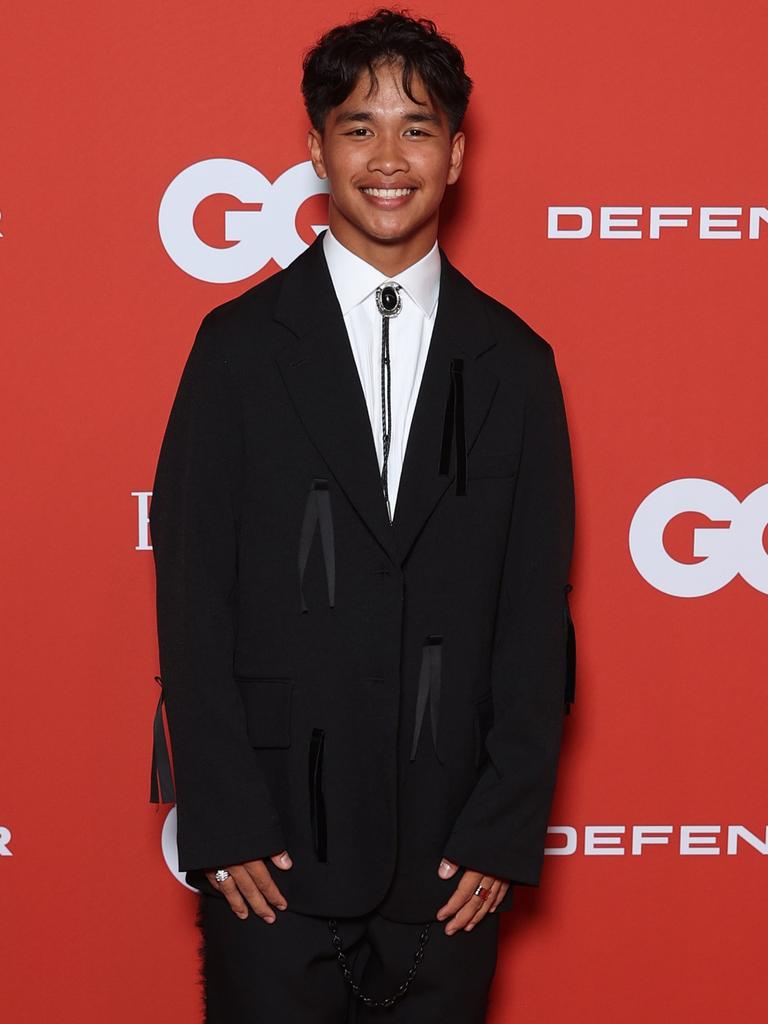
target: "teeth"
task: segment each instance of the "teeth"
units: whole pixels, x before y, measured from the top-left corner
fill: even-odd
[[[392,198],[404,196],[409,194],[415,189],[411,188],[383,189],[378,188],[363,188],[362,191],[373,196],[383,198]]]

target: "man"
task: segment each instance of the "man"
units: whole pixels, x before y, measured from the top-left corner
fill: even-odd
[[[427,21],[382,8],[367,19],[330,30],[305,57],[302,88],[311,123],[307,142],[314,169],[330,184],[329,227],[292,265],[205,316],[187,361],[160,451],[150,517],[156,568],[160,664],[174,762],[180,866],[199,893],[207,1022],[366,1022],[386,1015],[398,1024],[483,1021],[496,960],[499,911],[511,908],[513,884],[538,885],[565,710],[573,696],[573,630],[567,600],[574,517],[569,437],[552,348],[510,310],[479,290],[451,264],[437,242],[440,201],[461,173],[466,138],[460,130],[471,87],[460,52]],[[159,704],[155,764],[164,764]]]

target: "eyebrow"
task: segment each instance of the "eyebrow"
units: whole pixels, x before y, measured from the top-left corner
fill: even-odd
[[[359,110],[355,111],[351,111],[338,115],[335,120],[335,124],[343,124],[355,121],[371,122],[375,120],[374,115],[368,111],[364,110]],[[440,126],[440,120],[437,115],[429,113],[420,113],[414,112],[403,115],[403,120],[410,122],[430,123]]]

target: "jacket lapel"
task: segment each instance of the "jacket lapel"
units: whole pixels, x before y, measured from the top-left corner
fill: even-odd
[[[469,452],[484,420],[498,384],[498,376],[482,366],[478,356],[495,344],[483,303],[471,284],[449,261],[441,247],[442,265],[438,308],[423,375],[410,429],[394,513],[393,527],[396,537],[399,563],[404,561],[423,526],[444,492],[453,484],[456,474],[455,446],[447,475],[438,475],[444,418],[449,394],[451,360],[458,357],[464,359],[464,415],[466,448]],[[469,501],[469,483],[466,496],[456,496],[452,500]]]
[[[343,491],[384,551],[395,564],[402,564],[430,513],[455,477],[455,457],[446,476],[438,473],[444,414],[449,391],[451,358],[463,357],[466,447],[468,452],[486,415],[499,379],[481,366],[478,356],[494,344],[483,303],[470,282],[451,265],[442,249],[440,292],[435,323],[410,430],[392,525],[388,519],[371,425],[352,350],[323,251],[321,234],[284,272],[274,318],[295,333],[298,343],[275,357],[300,419]]]

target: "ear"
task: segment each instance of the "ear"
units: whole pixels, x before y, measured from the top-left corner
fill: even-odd
[[[327,175],[324,162],[322,135],[318,130],[313,127],[308,130],[307,142],[310,158],[315,172],[319,178],[325,179]]]
[[[458,180],[463,166],[465,134],[460,131],[454,134],[451,144],[451,152],[447,180],[448,185],[453,184]]]

